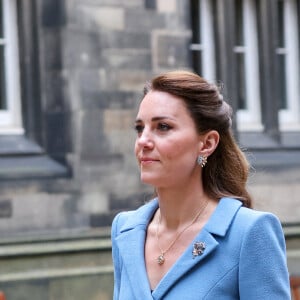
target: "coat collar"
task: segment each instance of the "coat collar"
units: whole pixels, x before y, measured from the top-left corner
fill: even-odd
[[[116,240],[117,243],[120,250],[119,253],[121,254],[123,263],[126,270],[131,288],[135,296],[134,299],[153,300],[146,271],[144,255],[144,246],[147,227],[150,221],[158,207],[158,202],[156,198],[131,214],[130,216],[120,229],[120,233]]]
[[[205,226],[205,229],[212,234],[214,234],[220,236],[225,236],[230,226],[235,215],[239,209],[242,205],[242,204],[239,200],[231,198],[222,198],[219,203],[216,209],[208,221]]]
[[[121,228],[120,231],[121,233],[141,226],[146,228],[147,227],[155,212],[158,208],[158,199],[156,198],[149,202],[145,205],[142,206],[134,212],[133,217],[128,218],[128,219]]]
[[[225,198],[225,197],[220,200],[216,209],[205,226],[205,229],[209,232],[224,237],[232,221],[234,216],[238,210],[242,205],[241,201],[231,198]],[[121,228],[120,233],[124,232],[135,228],[139,226],[146,228],[158,207],[158,199],[156,198],[151,201],[145,205],[136,210],[133,217],[129,218]]]
[[[155,199],[140,208],[132,214],[120,229],[120,234],[116,239],[129,280],[135,295],[136,299],[142,299],[146,300],[161,299],[171,286],[182,276],[197,264],[198,264],[218,246],[218,242],[213,235],[225,236],[228,229],[236,213],[242,205],[240,201],[230,198],[222,198],[214,212],[204,227],[183,254],[163,278],[152,294],[151,294],[145,266],[144,253],[144,245],[147,227],[154,213],[158,207],[158,200]],[[195,242],[204,242],[206,247],[202,255],[197,256],[193,259],[192,253]]]

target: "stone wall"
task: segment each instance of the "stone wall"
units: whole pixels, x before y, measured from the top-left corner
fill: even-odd
[[[187,15],[188,11],[184,2],[170,1],[170,5],[165,5],[164,1],[156,1],[156,9],[148,8],[145,1],[67,1],[67,23],[62,33],[63,47],[63,62],[64,74],[69,84],[68,94],[73,121],[73,138],[75,149],[72,159],[75,178],[80,186],[81,194],[78,210],[90,215],[93,224],[105,225],[105,213],[137,206],[145,201],[145,195],[150,192],[149,188],[143,187],[140,183],[136,162],[133,153],[134,137],[133,124],[145,81],[152,77],[154,73],[167,68],[186,67],[189,55],[187,45],[190,34]]]
[[[99,0],[37,0],[35,10],[37,35],[36,39],[38,54],[36,58],[39,68],[40,98],[35,100],[41,105],[42,111],[41,139],[45,150],[59,162],[64,163],[64,157],[70,170],[70,176],[65,178],[41,178],[1,181],[0,205],[3,209],[0,218],[0,231],[3,236],[12,234],[16,235],[31,234],[68,229],[73,230],[98,226],[109,226],[113,217],[117,211],[136,207],[144,202],[152,192],[151,188],[143,186],[140,182],[137,165],[133,153],[135,135],[133,125],[144,83],[155,74],[164,70],[178,68],[186,68],[190,66],[188,45],[190,38],[189,10],[188,1],[169,1],[115,0],[111,1]]]

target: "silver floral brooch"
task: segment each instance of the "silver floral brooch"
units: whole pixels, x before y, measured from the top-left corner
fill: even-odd
[[[194,259],[197,256],[202,255],[206,247],[206,244],[203,242],[195,242],[194,245],[192,253]]]

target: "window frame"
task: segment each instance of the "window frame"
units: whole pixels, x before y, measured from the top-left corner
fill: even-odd
[[[24,129],[22,123],[21,107],[20,82],[19,57],[18,41],[17,18],[16,0],[2,0],[3,26],[4,31],[3,33],[4,37],[1,42],[4,46],[4,82],[5,80],[6,101],[7,109],[0,109],[0,134],[24,134]]]
[[[276,48],[278,37],[278,20],[276,1],[270,0],[263,1],[253,0],[256,7],[257,47],[258,72],[259,76],[258,87],[261,99],[261,103],[258,106],[261,111],[261,130],[241,130],[237,125],[237,114],[239,103],[238,98],[236,76],[235,70],[237,68],[233,50],[236,45],[234,38],[235,34],[235,0],[228,0],[226,4],[222,1],[212,1],[214,4],[213,10],[215,31],[214,34],[217,79],[223,81],[222,92],[225,98],[229,100],[235,114],[233,118],[233,127],[235,135],[241,146],[250,150],[271,152],[275,149],[283,149],[287,150],[300,149],[300,130],[284,130],[280,124],[279,120],[280,104],[280,98],[278,86],[279,65],[276,59]],[[297,6],[297,24],[300,25],[300,5],[299,0],[296,0]],[[191,8],[192,18],[195,17],[195,7],[198,2],[192,1],[191,2]],[[300,34],[300,30],[297,28],[298,46],[295,48],[299,48]],[[193,63],[192,67],[197,73],[197,69]],[[195,22],[193,22],[192,30],[195,26]],[[191,42],[194,43],[194,36]]]
[[[276,47],[276,55],[284,55],[285,59],[285,72],[284,77],[286,88],[286,93],[287,107],[279,110],[279,125],[280,131],[300,131],[300,101],[299,97],[300,93],[299,58],[299,43],[298,20],[299,18],[296,0],[283,0],[284,16],[283,24],[284,40],[284,47],[280,48]]]
[[[245,83],[245,96],[246,108],[242,109],[237,109],[237,127],[238,131],[251,131],[262,132],[264,128],[262,123],[261,104],[261,99],[259,83],[259,69],[258,46],[256,5],[254,0],[242,0],[242,7],[244,19],[243,20],[243,45],[235,45],[233,50],[235,54],[239,53],[244,55],[244,64],[245,68],[244,73]]]
[[[19,57],[20,95],[22,103],[22,116],[24,128],[24,132],[16,134],[15,132],[0,134],[0,181],[9,181],[35,179],[40,180],[55,178],[67,178],[73,175],[66,159],[66,153],[72,151],[67,147],[70,147],[69,134],[68,127],[63,127],[58,135],[51,131],[51,124],[49,123],[50,115],[52,116],[47,108],[42,106],[42,82],[43,78],[40,74],[45,71],[44,67],[40,64],[41,45],[44,41],[42,36],[38,34],[44,25],[41,21],[40,17],[40,9],[38,1],[20,1],[14,0],[16,5],[16,20],[18,29]],[[64,141],[59,145],[56,139]],[[56,118],[55,121],[61,121]]]
[[[207,79],[212,81],[216,81],[216,58],[215,54],[214,31],[214,27],[212,5],[212,0],[195,0],[199,2],[198,3],[198,13],[200,17],[200,24],[197,24],[200,28],[199,36],[194,38],[198,41],[194,42],[190,45],[190,51],[197,51],[201,57],[201,63],[202,61],[201,69],[201,73],[200,75]]]

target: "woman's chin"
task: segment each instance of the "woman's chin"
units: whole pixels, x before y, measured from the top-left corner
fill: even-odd
[[[161,179],[153,176],[145,175],[142,174],[141,177],[141,181],[146,184],[156,187],[160,185],[161,185]]]

